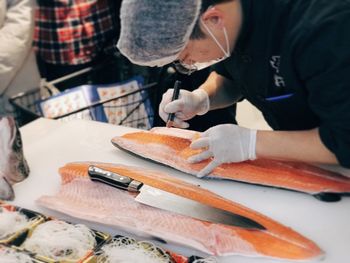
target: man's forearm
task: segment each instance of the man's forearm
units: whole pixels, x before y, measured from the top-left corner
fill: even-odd
[[[319,136],[318,128],[313,130],[301,131],[257,131],[256,154],[258,158],[268,158],[284,160],[311,162],[318,163],[339,164],[334,154],[324,146]]]
[[[220,75],[215,72],[212,72],[207,79],[199,88],[204,89],[208,93],[210,102],[210,110],[218,109],[227,107],[237,102],[241,97],[238,92],[234,87],[233,82],[228,79]]]

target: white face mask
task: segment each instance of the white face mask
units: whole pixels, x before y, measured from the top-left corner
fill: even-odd
[[[220,58],[206,62],[196,62],[192,64],[187,64],[180,62],[175,63],[176,67],[180,72],[181,73],[185,73],[190,74],[194,72],[194,71],[201,70],[205,68],[209,67],[224,60],[230,56],[230,50],[228,37],[227,32],[225,27],[224,26],[223,31],[226,43],[226,51],[205,23],[201,21],[202,25],[205,27],[209,34],[221,50],[223,52],[224,56]]]

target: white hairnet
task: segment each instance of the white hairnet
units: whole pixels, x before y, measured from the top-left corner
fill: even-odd
[[[121,21],[121,34],[117,46],[121,53],[129,59],[133,63],[146,66],[162,66],[168,64],[177,59],[179,53],[183,50],[189,39],[200,12],[201,4],[201,0],[123,0],[120,13]]]

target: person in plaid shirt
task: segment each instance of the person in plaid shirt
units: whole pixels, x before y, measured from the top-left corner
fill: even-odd
[[[97,65],[105,62],[107,56],[104,51],[108,46],[113,44],[113,39],[119,36],[119,28],[116,24],[115,19],[118,9],[119,1],[107,0],[37,0],[38,5],[35,18],[34,47],[37,54],[38,63],[41,75],[48,80],[52,80],[84,68]],[[75,83],[68,83],[62,86],[58,86],[61,90],[75,85]],[[76,78],[76,84],[85,84],[80,82],[88,81]],[[110,66],[109,71],[114,69]],[[100,79],[104,77],[99,74]],[[108,81],[104,78],[104,82]]]

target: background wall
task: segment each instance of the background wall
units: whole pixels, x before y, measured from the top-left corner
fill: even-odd
[[[261,112],[246,100],[242,101],[243,102],[238,103],[237,108],[236,118],[239,125],[242,126],[249,128],[258,129],[271,130],[270,126],[267,124],[262,115]]]

